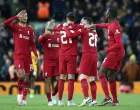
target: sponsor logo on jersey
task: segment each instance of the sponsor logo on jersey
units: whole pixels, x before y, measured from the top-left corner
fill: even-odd
[[[52,44],[52,47],[59,47],[59,44]]]
[[[59,44],[53,44],[49,43],[48,46],[48,48],[57,47],[55,48],[59,47]]]

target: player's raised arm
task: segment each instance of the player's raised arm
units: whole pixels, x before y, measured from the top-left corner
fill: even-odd
[[[19,19],[21,18],[26,11],[24,10],[22,11],[17,15],[13,17],[10,18],[3,23],[7,26],[7,27],[13,31],[15,30],[13,29],[15,29],[13,24],[12,23],[14,20]]]
[[[39,36],[38,40],[38,44],[42,43],[46,38],[48,34],[52,34],[51,33],[49,30],[50,26],[51,28],[52,23],[54,23],[54,20],[49,21],[46,25],[45,32],[45,33]]]
[[[122,43],[122,33],[121,29],[117,26],[113,29],[112,30],[112,31],[114,35],[115,41],[116,41],[115,45],[114,45],[111,47],[106,49],[106,52],[114,52],[112,51],[118,49],[118,50],[122,48],[123,44]],[[118,28],[117,29],[117,27],[118,27]]]
[[[81,30],[80,28],[78,31],[71,31],[67,28],[69,27],[64,24],[64,29],[68,37],[72,38],[76,37],[81,36],[82,33]]]
[[[107,28],[108,23],[102,23],[100,24],[95,24],[96,27]]]

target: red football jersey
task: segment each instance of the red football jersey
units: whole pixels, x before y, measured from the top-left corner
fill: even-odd
[[[36,47],[34,41],[34,36],[35,38],[33,31],[33,29],[31,27],[27,26],[21,26],[18,24],[12,24],[12,23],[16,18],[17,20],[17,16],[15,16],[9,19],[4,22],[7,27],[11,30],[12,30],[13,34],[15,47],[14,47],[15,49],[14,54],[17,55],[23,54],[28,55],[30,56],[31,54],[31,48],[36,56],[37,56]]]
[[[124,55],[124,49],[122,41],[122,31],[118,21],[116,19],[114,22],[110,23],[96,24],[97,27],[107,28],[108,40],[109,49],[108,47],[106,50],[106,52],[114,52],[121,55]]]
[[[51,59],[58,59],[59,57],[59,39],[61,35],[59,33],[55,32],[54,34],[50,34],[46,35],[47,36],[41,35],[38,40],[39,45],[41,43],[43,47],[44,51],[44,58]]]
[[[78,38],[69,38],[66,33],[62,24],[58,25],[54,27],[54,31],[59,31],[61,35],[60,42],[61,40],[60,47],[60,55],[77,55],[77,46]],[[68,28],[72,31],[75,30],[77,30],[80,26],[76,24],[69,24]]]
[[[69,37],[74,38],[78,36],[81,36],[82,40],[82,51],[83,53],[87,52],[91,52],[92,53],[97,54],[97,40],[98,36],[96,32],[96,30],[90,30],[83,28],[80,29],[73,32],[74,33],[70,32],[70,30],[66,27],[64,28],[68,36]]]

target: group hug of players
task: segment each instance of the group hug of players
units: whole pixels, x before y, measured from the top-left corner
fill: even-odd
[[[115,76],[116,72],[120,69],[121,64],[121,60],[122,60],[125,54],[122,42],[122,31],[120,26],[118,22],[115,18],[116,18],[116,13],[114,9],[109,8],[106,12],[106,18],[108,21],[108,23],[97,24],[93,24],[91,17],[82,17],[80,24],[74,24],[76,18],[74,12],[69,12],[66,16],[66,23],[62,24],[56,25],[54,20],[49,21],[46,26],[45,31],[38,39],[38,43],[42,45],[44,51],[43,72],[45,80],[45,86],[46,94],[48,101],[48,106],[52,106],[57,104],[55,95],[56,95],[58,91],[58,106],[65,106],[63,99],[64,84],[67,74],[68,80],[68,99],[67,106],[87,106],[85,105],[91,106],[100,105],[102,106],[107,105],[120,106],[117,98],[117,94]],[[32,70],[31,51],[33,51],[35,58],[36,64],[38,60],[35,43],[34,42],[34,33],[32,28],[27,25],[27,12],[24,10],[17,15],[9,19],[4,22],[7,27],[13,32],[14,42],[15,46],[14,47],[14,63],[16,67],[17,71],[19,75],[18,84],[18,90],[17,101],[18,105],[25,106],[27,105],[26,97],[28,92],[29,75]],[[105,95],[105,97],[101,104],[97,104],[96,95],[97,86],[96,85],[95,79],[97,76],[97,63],[98,59],[97,46],[98,35],[96,31],[96,27],[106,28],[108,36],[108,48],[99,52],[99,54],[103,55],[108,53],[101,66],[98,72],[98,78],[101,84],[102,89]],[[82,42],[82,57],[80,63],[80,74],[81,89],[84,95],[84,99],[80,105],[73,102],[74,82],[76,70],[76,65],[78,49],[77,48],[78,37],[80,37]],[[56,76],[57,83],[53,91],[51,91],[51,77]],[[88,82],[90,86],[92,99],[89,97],[88,90]],[[110,91],[112,95],[112,99],[109,94],[108,83],[110,87]],[[12,22],[17,19],[20,21],[17,24]],[[88,81],[86,78],[88,75]]]

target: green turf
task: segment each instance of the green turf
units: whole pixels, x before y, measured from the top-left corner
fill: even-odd
[[[140,110],[140,95],[119,95],[120,106],[119,107],[115,106],[109,106],[101,107],[103,106],[99,107],[101,106],[95,107],[57,107],[59,106],[52,107],[48,107],[47,104],[46,96],[44,95],[38,95],[33,99],[29,99],[28,97],[27,101],[28,99],[28,106],[25,107],[19,106],[16,105],[16,96],[0,96],[0,110]],[[82,102],[83,98],[83,96],[81,95],[75,95],[73,101],[74,99],[75,103],[80,104]],[[105,97],[102,95],[97,95],[98,102],[102,102],[100,101]],[[65,103],[67,103],[67,98],[65,94],[64,99]]]

